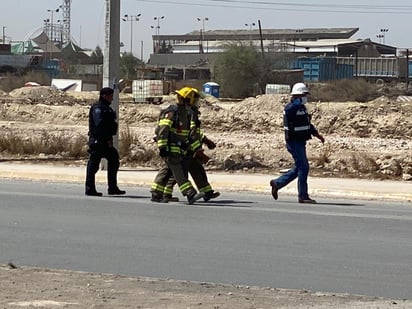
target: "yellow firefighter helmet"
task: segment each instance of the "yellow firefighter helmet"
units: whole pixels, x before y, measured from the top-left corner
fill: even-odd
[[[198,101],[200,97],[200,93],[199,92],[196,88],[188,87],[184,87],[180,89],[175,91],[175,93],[183,99],[188,101],[189,105],[191,106],[195,105]]]

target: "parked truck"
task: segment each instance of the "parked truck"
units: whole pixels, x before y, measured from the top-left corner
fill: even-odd
[[[132,85],[132,94],[134,102],[139,103],[151,103],[160,104],[163,98],[163,80],[151,80],[143,79],[141,80],[133,80]]]

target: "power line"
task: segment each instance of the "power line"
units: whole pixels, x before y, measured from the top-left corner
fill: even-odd
[[[296,11],[296,7],[305,7],[305,12],[343,13],[374,14],[412,14],[412,6],[404,5],[405,6],[395,5],[388,6],[386,5],[381,6],[379,5],[349,5],[341,4],[343,5],[323,4],[287,3],[259,1],[255,2],[237,0],[205,0],[204,3],[199,3],[200,1],[196,3],[170,0],[138,0],[141,2],[173,4],[189,6],[218,7],[241,9],[268,10],[285,11]],[[238,5],[241,4],[252,4],[252,3],[259,6],[250,6]],[[215,2],[219,3],[218,5],[205,2]]]

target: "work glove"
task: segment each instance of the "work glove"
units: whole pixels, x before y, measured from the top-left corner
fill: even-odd
[[[168,156],[169,154],[169,153],[165,147],[161,148],[159,148],[159,153],[160,157],[161,157],[163,158]]]
[[[206,146],[210,149],[214,149],[216,148],[216,144],[205,136],[203,139],[203,143],[207,145]]]

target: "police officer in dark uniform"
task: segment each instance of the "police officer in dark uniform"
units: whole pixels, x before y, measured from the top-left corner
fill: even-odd
[[[270,181],[272,197],[276,200],[278,197],[278,190],[285,186],[298,177],[298,203],[305,203],[314,204],[317,202],[308,196],[308,187],[307,180],[309,172],[309,165],[306,153],[306,142],[314,136],[324,143],[324,138],[311,123],[310,116],[305,106],[309,90],[304,83],[296,83],[293,87],[291,93],[291,101],[285,106],[284,113],[284,125],[286,144],[287,149],[294,159],[295,165],[286,173],[277,178]]]
[[[102,196],[102,193],[96,190],[95,181],[95,175],[99,169],[99,166],[102,158],[107,158],[107,169],[108,191],[108,195],[122,195],[127,192],[119,189],[117,185],[117,173],[120,165],[119,160],[119,155],[117,150],[113,145],[113,136],[117,134],[118,124],[116,121],[116,113],[110,106],[113,100],[113,96],[114,90],[108,86],[100,90],[99,100],[91,106],[89,113],[89,134],[88,151],[90,155],[87,168],[85,187],[85,194],[89,196]]]

